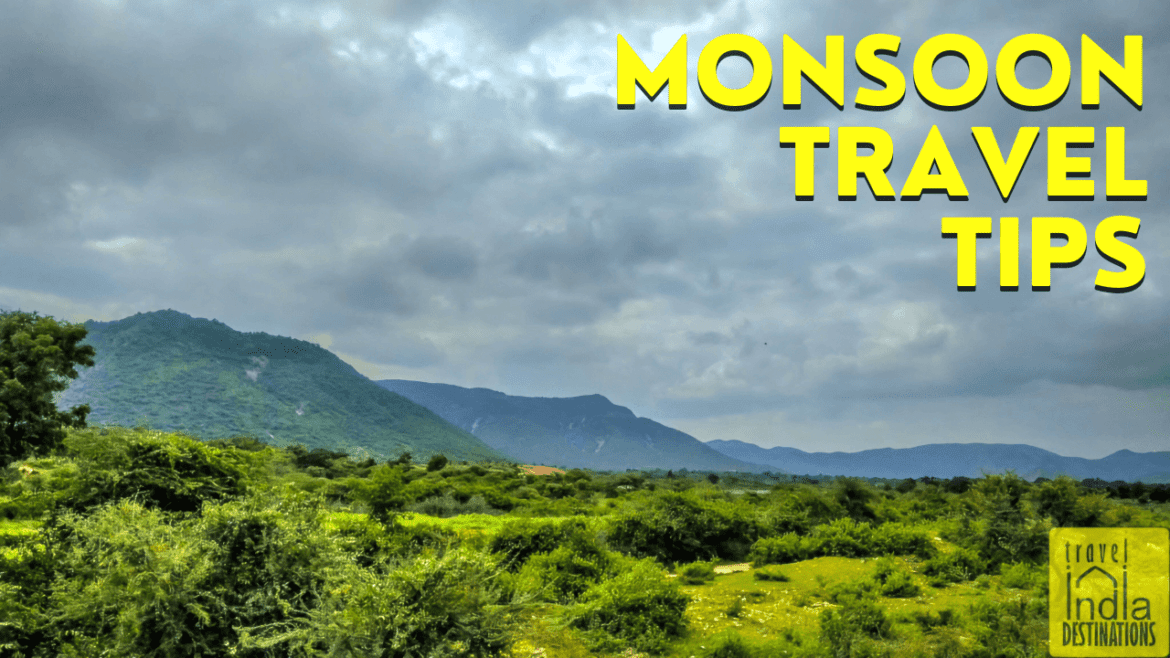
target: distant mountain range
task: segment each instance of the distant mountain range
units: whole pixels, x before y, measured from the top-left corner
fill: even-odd
[[[506,460],[505,456],[426,409],[375,384],[329,351],[309,342],[261,333],[241,333],[217,321],[190,317],[174,310],[138,314],[115,322],[86,322],[88,343],[96,347],[95,367],[83,369],[57,402],[62,407],[89,403],[91,424],[141,425],[163,430],[182,431],[204,439],[246,434],[281,446],[293,443],[393,458],[406,451],[421,459],[440,452],[455,460]]]
[[[728,457],[765,465],[794,474],[859,476],[897,479],[929,476],[944,478],[962,476],[976,478],[986,473],[1001,473],[1010,470],[1029,480],[1039,477],[1053,478],[1063,473],[1077,479],[1097,478],[1108,481],[1170,482],[1170,452],[1137,453],[1127,450],[1121,450],[1101,459],[1066,457],[1032,446],[1017,444],[931,444],[905,449],[883,448],[850,453],[811,453],[788,447],[765,448],[738,440],[712,440],[706,444]]]
[[[600,394],[569,398],[545,398],[513,396],[485,388],[470,389],[451,385],[402,380],[379,380],[378,384],[431,410],[452,424],[475,435],[496,450],[525,462],[600,470],[650,469],[654,468],[723,471],[762,472],[770,468],[723,455],[689,435],[646,418],[639,418],[627,408],[616,405]]]
[[[1136,453],[1124,449],[1098,460],[1062,456],[1027,445],[985,444],[933,444],[904,449],[877,449],[851,453],[812,453],[785,447],[766,449],[743,441],[701,441],[614,404],[601,395],[566,398],[517,397],[486,389],[400,380],[371,381],[329,351],[309,342],[261,333],[242,333],[218,322],[170,310],[139,314],[114,322],[87,321],[87,342],[96,348],[95,367],[84,369],[57,401],[60,408],[89,403],[91,424],[141,425],[208,438],[248,435],[279,445],[294,443],[392,459],[407,450],[419,459],[442,453],[455,460],[507,460],[600,470],[652,469],[759,472],[892,478],[978,476],[1011,470],[1028,479],[1066,474],[1078,479],[1170,482],[1170,452]]]

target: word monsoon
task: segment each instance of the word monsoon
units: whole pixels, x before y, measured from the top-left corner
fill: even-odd
[[[1044,34],[1024,34],[1009,40],[998,53],[995,64],[995,80],[1000,93],[1012,106],[1027,110],[1043,110],[1058,104],[1068,91],[1073,71],[1069,54],[1059,41]],[[934,109],[961,110],[971,106],[983,96],[989,77],[989,64],[983,49],[975,40],[960,34],[940,34],[925,41],[913,58],[913,83],[920,98]],[[767,48],[753,37],[741,34],[725,34],[710,41],[699,54],[697,76],[701,93],[712,105],[727,110],[747,110],[761,102],[772,87],[773,63]],[[634,109],[637,85],[652,101],[664,87],[669,87],[668,102],[672,109],[687,108],[687,37],[683,34],[655,69],[651,70],[619,33],[617,37],[617,108]],[[802,77],[839,109],[844,109],[844,36],[825,36],[826,61],[823,65],[788,35],[783,36],[782,88],[785,109],[800,109]],[[1136,109],[1142,107],[1142,36],[1129,34],[1124,40],[1124,65],[1117,62],[1085,34],[1081,40],[1081,108],[1099,108],[1100,78],[1106,78]],[[855,49],[855,65],[865,77],[884,86],[881,90],[858,88],[854,106],[870,110],[891,110],[903,101],[907,82],[900,69],[877,55],[898,56],[902,39],[890,34],[872,34],[860,40]],[[718,79],[717,65],[727,56],[740,56],[750,61],[753,71],[749,84],[737,89],[726,88]],[[1016,76],[1016,65],[1026,56],[1041,56],[1052,67],[1049,81],[1040,88],[1024,87]],[[944,88],[935,80],[933,68],[938,59],[954,55],[964,60],[968,68],[967,80],[957,88]]]
[[[1064,217],[1033,217],[1031,225],[1031,284],[1033,290],[1050,290],[1051,267],[1071,267],[1080,263],[1086,253],[1087,239],[1085,227],[1076,219]],[[1123,268],[1121,272],[1099,269],[1095,282],[1096,290],[1108,292],[1128,292],[1140,286],[1145,277],[1145,260],[1137,249],[1118,240],[1117,236],[1136,237],[1140,226],[1140,218],[1119,215],[1106,218],[1097,225],[1094,236],[1095,246],[1100,255],[1110,262]],[[942,237],[957,239],[957,289],[975,291],[977,238],[990,238],[992,234],[992,217],[942,217]],[[1017,290],[1019,283],[1019,220],[1015,217],[1001,217],[1000,222],[1000,290]],[[1054,246],[1050,243],[1053,237],[1066,239],[1066,244]]]

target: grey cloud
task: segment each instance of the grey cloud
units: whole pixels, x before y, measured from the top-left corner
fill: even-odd
[[[411,245],[406,254],[406,259],[421,272],[431,277],[442,280],[470,280],[475,274],[477,266],[476,255],[470,246],[463,241],[449,237],[422,239]]]
[[[341,4],[350,18],[327,30],[314,19],[332,6],[307,2],[190,6],[67,2],[18,4],[0,27],[0,225],[8,257],[0,259],[6,307],[49,298],[63,309],[172,307],[254,330],[334,334],[337,349],[378,366],[415,368],[436,380],[532,395],[604,394],[639,411],[677,418],[784,411],[788,418],[825,426],[910,412],[935,419],[951,408],[971,408],[1049,383],[1069,407],[1081,390],[1142,393],[1166,386],[1164,280],[1170,243],[1161,231],[1166,90],[1153,82],[1169,48],[1165,3],[1102,6],[1094,3],[820,3],[782,16],[748,3],[516,3],[508,5],[362,1]],[[916,47],[935,33],[960,32],[979,40],[992,62],[997,46],[1020,32],[1050,33],[1066,45],[1074,62],[1074,80],[1063,103],[1043,113],[1021,112],[1000,99],[992,81],[978,105],[950,114],[925,107],[911,86],[901,107],[888,113],[852,108],[853,93],[868,82],[851,65],[856,40],[878,30],[903,37],[897,68],[909,76]],[[1103,262],[1092,247],[1078,268],[1056,271],[1051,293],[1029,291],[1027,236],[1021,239],[1021,292],[998,291],[996,239],[980,241],[980,285],[974,294],[954,290],[955,241],[940,238],[940,216],[1017,216],[1070,215],[1091,226],[1111,213],[1140,215],[1148,281],[1134,293],[1108,296],[1093,290],[1092,277]],[[899,188],[931,124],[938,124],[970,190],[971,201],[875,202],[863,188],[856,203],[836,201],[836,148],[817,150],[817,200],[793,200],[793,154],[776,140],[781,125],[872,125],[888,130],[896,142],[890,181]],[[1126,125],[1128,172],[1151,181],[1148,202],[1048,203],[1043,134],[1009,203],[1000,202],[969,132],[974,125],[992,126],[1003,145],[1021,125],[1093,125],[1099,131],[1092,172],[1103,185],[1105,125]],[[806,84],[803,109],[784,110],[778,77],[766,101],[746,113],[714,109],[698,94],[693,64],[710,37],[765,28],[776,65],[785,32],[820,56],[826,34],[846,35],[846,108],[840,112]],[[685,112],[667,110],[661,100],[620,112],[606,93],[569,94],[586,77],[611,76],[616,32],[645,49],[658,29],[690,23],[691,103]],[[1118,54],[1124,34],[1145,35],[1146,106],[1138,113],[1106,85],[1100,111],[1080,110],[1077,56],[1082,32]],[[470,71],[456,54],[417,55],[417,29],[457,24]],[[118,258],[86,243],[141,238],[143,256]],[[1044,64],[1033,58],[1020,67],[1025,82],[1044,78]],[[1051,440],[1024,410],[1019,431]],[[539,61],[537,42],[557,47],[557,63]],[[940,64],[940,79],[960,74],[957,60]],[[531,74],[514,71],[521,59],[535,63]]]

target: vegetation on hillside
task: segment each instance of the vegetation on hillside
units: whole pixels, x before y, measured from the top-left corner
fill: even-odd
[[[441,453],[451,458],[479,460],[508,459],[472,435],[442,420],[429,410],[383,388],[363,376],[331,352],[309,342],[257,332],[244,334],[214,320],[193,318],[177,311],[156,311],[108,323],[88,322],[85,343],[97,349],[95,367],[83,370],[61,398],[61,405],[88,404],[92,409],[89,422],[183,432],[203,438],[224,438],[247,434],[281,446],[296,444],[384,459],[408,450],[423,459]]]
[[[1067,479],[1030,483],[1009,474],[970,480],[869,482],[846,478],[817,482],[730,473],[567,472],[545,476],[528,475],[514,464],[403,457],[382,463],[323,448],[274,447],[248,436],[205,441],[145,429],[94,427],[70,430],[61,447],[10,464],[0,472],[0,654],[16,656],[490,656],[993,656],[1044,656],[1047,650],[1045,551],[1048,529],[1055,526],[1169,526],[1170,516],[1157,488],[1096,489]],[[720,564],[750,562],[754,569],[724,574]]]

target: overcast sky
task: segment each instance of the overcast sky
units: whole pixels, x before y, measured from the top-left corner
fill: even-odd
[[[1170,242],[1165,191],[1170,100],[1166,90],[1168,3],[1056,2],[512,2],[173,2],[63,1],[9,3],[0,22],[0,305],[81,321],[170,308],[234,327],[311,340],[337,353],[367,376],[482,386],[525,396],[601,395],[704,440],[724,438],[823,452],[953,442],[1027,443],[1067,455],[1100,457],[1119,449],[1166,450],[1170,425]],[[917,47],[936,34],[961,33],[977,40],[991,61],[1008,40],[1023,33],[1046,33],[1063,43],[1073,62],[1072,84],[1062,103],[1042,113],[1017,110],[1000,96],[992,79],[979,103],[956,113],[932,109],[911,89],[897,109],[870,113],[852,105],[858,87],[877,88],[852,65],[857,40],[878,31],[902,37],[895,65],[909,78]],[[931,125],[938,125],[970,192],[970,200],[875,201],[863,183],[855,203],[836,200],[836,126],[879,126],[894,138],[891,183],[899,190]],[[728,32],[751,35],[768,47],[777,71],[770,94],[754,109],[729,113],[706,102],[694,73],[702,46]],[[956,242],[939,235],[943,215],[1021,217],[1020,291],[999,291],[997,239],[979,241],[979,283],[975,293],[955,290]],[[652,68],[683,33],[688,36],[689,106],[670,111],[665,92],[653,103],[640,93],[634,111],[616,108],[616,38],[620,33]],[[1080,109],[1080,37],[1084,33],[1120,61],[1125,34],[1144,36],[1144,107],[1140,112],[1105,83],[1098,111]],[[785,33],[823,62],[826,35],[845,36],[846,106],[840,111],[805,82],[802,109],[784,109],[779,75]],[[1097,146],[1073,154],[1091,156],[1096,202],[1051,202],[1046,199],[1046,127],[1095,126]],[[1090,246],[1079,267],[1053,270],[1051,292],[1030,290],[1028,226],[1033,215],[1075,217],[1088,227]],[[1148,265],[1143,286],[1123,295],[1094,290],[1097,268],[1114,269],[1091,246],[1095,224],[1115,213],[1142,218],[1137,247]],[[1020,126],[1041,126],[1041,135],[1009,203],[1002,202],[971,138],[971,126],[992,126],[1005,151]],[[833,126],[833,148],[818,150],[816,200],[794,200],[794,151],[778,147],[778,127]],[[1104,200],[1104,127],[1125,126],[1127,177],[1149,180],[1148,201]],[[733,56],[719,65],[720,80],[731,89],[748,83],[752,66]],[[940,83],[955,87],[967,74],[961,59],[945,56],[935,68]],[[1050,70],[1041,58],[1028,56],[1017,68],[1022,82],[1039,87]]]

